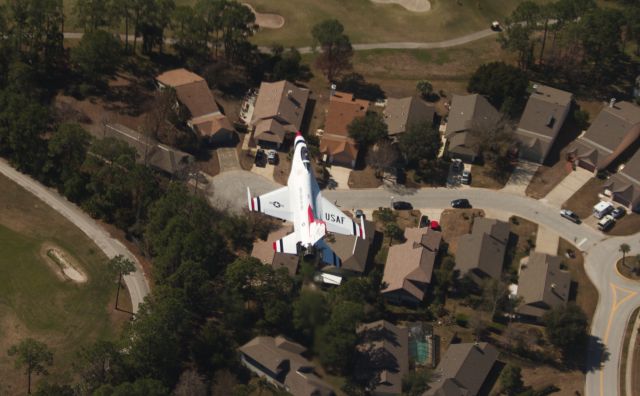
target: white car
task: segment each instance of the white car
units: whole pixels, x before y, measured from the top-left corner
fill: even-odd
[[[461,183],[465,185],[469,185],[471,181],[471,172],[468,170],[464,170],[462,173],[461,179]]]
[[[615,223],[615,219],[610,215],[605,215],[598,223],[598,228],[602,231],[606,231],[610,229]]]

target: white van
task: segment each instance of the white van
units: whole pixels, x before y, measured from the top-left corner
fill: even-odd
[[[614,209],[613,205],[611,203],[603,201],[601,201],[593,207],[593,213],[596,218],[601,219],[606,215],[612,212]]]
[[[602,231],[606,231],[610,229],[615,223],[615,219],[610,215],[605,215],[598,223],[598,228]]]

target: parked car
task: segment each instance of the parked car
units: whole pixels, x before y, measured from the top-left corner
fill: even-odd
[[[274,150],[269,150],[267,157],[269,164],[275,165],[279,162],[279,158],[278,153]]]
[[[430,221],[428,216],[424,215],[422,215],[420,219],[419,226],[419,228],[423,228],[428,226],[430,225]]]
[[[468,170],[464,170],[462,173],[461,179],[461,183],[465,185],[469,185],[471,181],[471,172]]]
[[[598,228],[602,231],[606,231],[610,229],[615,224],[615,220],[613,216],[609,215],[605,215],[598,223]]]
[[[432,230],[439,231],[441,230],[441,227],[438,221],[434,220],[433,219],[430,223],[430,227]]]
[[[409,210],[413,209],[413,205],[408,202],[404,201],[394,201],[392,205],[394,210]]]
[[[616,208],[610,214],[617,220],[625,216],[626,214],[626,210],[624,207],[620,206]]]
[[[568,209],[561,209],[560,211],[560,215],[565,218],[577,224],[579,224],[581,221],[578,215],[574,212]]]
[[[452,169],[457,172],[463,169],[463,164],[461,159],[452,159]]]
[[[357,209],[355,212],[356,219],[357,218],[364,218],[362,219],[366,218],[362,210],[361,209]]]
[[[468,199],[463,199],[456,199],[452,201],[451,200],[451,204],[452,208],[471,208],[471,205]]]
[[[611,213],[614,209],[613,204],[612,206],[609,202],[601,201],[593,207],[593,213],[596,218],[601,219],[605,216]]]
[[[258,149],[256,153],[255,160],[255,165],[261,167],[262,167],[266,166],[267,160],[266,154],[265,153],[263,149]]]
[[[502,31],[502,28],[499,22],[497,21],[493,21],[490,26],[491,30],[498,32]]]

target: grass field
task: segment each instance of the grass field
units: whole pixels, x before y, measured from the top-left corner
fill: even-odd
[[[48,382],[72,380],[71,362],[82,346],[88,345],[97,339],[113,339],[128,318],[128,314],[112,311],[116,288],[105,268],[106,258],[94,244],[78,229],[36,198],[3,176],[0,176],[0,372],[2,376],[0,383],[0,395],[26,394],[26,381],[22,371],[14,370],[13,359],[7,356],[6,351],[13,344],[29,336],[46,343],[54,353],[54,362]],[[81,285],[58,279],[44,261],[41,255],[41,245],[46,242],[59,246],[75,258],[88,276],[88,282]],[[130,305],[126,291],[120,300],[122,306]],[[40,377],[35,377],[37,383]]]

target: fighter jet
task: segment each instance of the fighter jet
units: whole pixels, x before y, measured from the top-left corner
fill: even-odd
[[[260,196],[252,197],[248,187],[247,190],[249,210],[263,213],[290,222],[294,223],[294,231],[283,238],[273,243],[273,251],[299,255],[303,249],[308,253],[313,253],[314,248],[320,251],[324,262],[338,267],[342,264],[340,259],[328,246],[323,239],[327,232],[356,236],[365,239],[365,225],[356,223],[322,195],[312,170],[307,145],[301,133],[297,132],[294,142],[294,154],[292,162],[292,168],[286,186]]]

